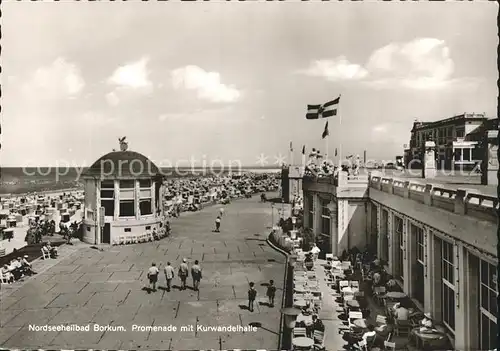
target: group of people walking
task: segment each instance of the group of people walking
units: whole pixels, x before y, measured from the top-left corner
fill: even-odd
[[[257,295],[257,291],[255,288],[255,283],[250,281],[249,285],[248,296],[248,310],[251,312],[255,311],[254,310],[254,303],[256,299]],[[274,307],[274,303],[276,292],[276,288],[274,284],[274,280],[270,280],[267,286],[266,296],[268,297],[269,301],[268,303],[269,307]]]
[[[177,274],[180,279],[181,283],[180,290],[185,290],[187,287],[186,282],[190,272],[193,283],[193,290],[198,291],[200,282],[202,278],[202,270],[199,264],[199,260],[195,260],[190,270],[186,258],[184,258],[177,271]],[[158,281],[158,278],[160,271],[155,262],[153,262],[151,267],[148,270],[147,276],[149,280],[150,287],[150,291],[156,292],[156,285]],[[167,292],[170,292],[172,287],[172,281],[175,277],[175,270],[172,266],[170,262],[167,263],[163,270],[165,275],[166,283],[166,288]]]

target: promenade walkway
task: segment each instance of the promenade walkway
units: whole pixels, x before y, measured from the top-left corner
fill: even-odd
[[[285,258],[267,245],[266,238],[271,221],[271,206],[254,198],[237,200],[226,206],[220,233],[213,233],[214,221],[220,206],[208,207],[199,212],[186,215],[172,221],[172,236],[157,242],[109,247],[102,251],[86,246],[65,246],[61,248],[62,258],[43,262],[45,270],[38,265],[39,274],[0,295],[0,345],[7,348],[80,349],[222,349],[246,348],[251,349],[276,349],[278,345],[280,322],[279,307],[269,308],[265,302],[265,283],[273,278],[278,289],[276,299],[281,302]],[[199,292],[191,290],[181,291],[175,288],[169,293],[164,288],[165,282],[163,274],[159,278],[160,290],[149,295],[141,289],[147,284],[146,271],[153,261],[162,268],[168,260],[177,268],[183,257],[192,262],[198,258],[203,269],[203,277]],[[90,326],[89,332],[47,331],[30,331],[28,326],[69,325]],[[201,331],[199,326],[247,326],[251,324],[258,326],[257,331],[239,332]],[[246,310],[248,281],[255,281],[258,294],[255,312]],[[176,326],[176,332],[132,331],[133,324],[142,327]],[[123,330],[94,330],[95,325]],[[176,278],[173,285],[180,285]]]

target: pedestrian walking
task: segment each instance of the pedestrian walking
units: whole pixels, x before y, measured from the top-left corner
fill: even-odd
[[[215,232],[220,232],[221,218],[220,216],[217,216],[215,223],[216,227]]]
[[[159,271],[154,262],[153,262],[151,267],[149,269],[147,275],[149,279],[150,287],[150,291],[156,292],[156,285],[158,277]]]
[[[185,290],[186,288],[186,280],[189,274],[189,267],[188,267],[186,258],[184,258],[180,266],[179,265],[178,275],[181,281],[181,290]]]
[[[174,268],[172,267],[170,262],[167,262],[167,264],[164,269],[165,276],[167,284],[167,292],[170,292],[171,288],[171,284],[173,277],[174,279],[175,273]]]
[[[221,218],[224,214],[224,208],[221,207],[219,211],[219,215]]]
[[[195,260],[194,264],[191,268],[191,273],[193,281],[193,288],[195,291],[199,291],[199,284],[202,277],[202,271],[200,266],[199,265],[199,261],[197,260]]]
[[[267,292],[266,295],[268,296],[269,300],[269,305],[270,307],[274,307],[274,301],[276,292],[276,288],[274,285],[274,280],[270,280],[269,284],[267,288]]]
[[[254,302],[256,298],[257,294],[257,292],[254,287],[254,282],[250,282],[249,284],[248,297],[248,308],[250,312],[253,312],[254,310]]]

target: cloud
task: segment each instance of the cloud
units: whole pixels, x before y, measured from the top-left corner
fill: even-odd
[[[392,43],[374,51],[370,57],[366,65],[368,71],[370,72],[371,80],[366,83],[376,88],[393,87],[401,87],[419,90],[424,90],[441,89],[460,82],[460,79],[452,79],[454,68],[454,63],[450,55],[450,50],[446,45],[445,41],[434,38],[418,38],[409,42],[401,43]]]
[[[147,64],[149,60],[146,56],[137,61],[126,64],[117,68],[108,80],[109,83],[118,86],[131,88],[135,89],[140,88],[146,88],[151,86],[151,82],[148,77],[149,73],[147,69]]]
[[[58,57],[53,63],[48,66],[42,67],[36,70],[29,82],[24,87],[24,91],[30,95],[35,92],[45,98],[71,98],[76,96],[85,88],[85,81],[81,75],[79,67],[75,64],[68,62],[62,57]]]
[[[221,83],[220,73],[214,72],[208,72],[197,66],[188,66],[176,69],[171,72],[172,84],[175,90],[181,89],[192,90],[196,92],[199,99],[220,103],[221,102],[234,102],[240,99],[241,95],[241,92],[231,85],[226,85]]]
[[[308,69],[298,72],[309,76],[322,77],[330,81],[351,80],[356,80],[364,78],[368,75],[368,71],[360,65],[351,63],[344,56],[340,56],[331,60],[326,59],[324,60],[317,60],[311,63]]]
[[[394,88],[404,88],[416,90],[433,90],[452,87],[475,88],[480,83],[479,79],[469,77],[453,78],[455,66],[450,54],[450,50],[445,41],[434,38],[418,38],[408,42],[392,43],[375,50],[370,56],[364,66],[357,64],[350,63],[346,57],[340,56],[331,60],[326,59],[314,61],[307,70],[298,72],[311,76],[322,77],[330,81],[353,80],[362,80],[363,84],[375,89]]]
[[[123,65],[115,69],[111,76],[107,79],[107,83],[115,87],[114,89],[105,96],[107,103],[112,106],[116,106],[122,102],[142,95],[151,93],[153,89],[153,85],[149,78],[149,71],[147,67],[149,60],[146,56],[140,59],[140,60]]]

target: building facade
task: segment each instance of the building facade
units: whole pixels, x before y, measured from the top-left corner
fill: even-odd
[[[482,159],[482,155],[479,149],[480,144],[480,140],[469,136],[474,135],[489,121],[484,114],[464,113],[464,114],[433,122],[414,122],[411,132],[410,142],[405,151],[405,163],[407,168],[418,168],[418,162],[410,162],[413,160],[420,160],[423,144],[427,141],[434,141],[436,144],[436,160],[439,169],[454,169],[458,168],[471,169]],[[483,131],[480,135],[484,135]]]
[[[163,197],[163,177],[157,167],[146,157],[139,153],[125,150],[108,153],[96,161],[82,176],[85,186],[85,199],[84,230],[83,241],[93,244],[115,244],[122,239],[140,235],[160,229],[163,225],[164,218]]]
[[[496,234],[498,201],[497,197],[469,190],[460,190],[409,180],[374,175],[365,181],[360,177],[335,182],[329,179],[304,179],[304,221],[306,226],[313,229],[320,241],[327,242],[320,249],[339,255],[346,249],[357,247],[362,250],[368,245],[375,249],[378,257],[387,262],[386,270],[395,277],[404,291],[422,311],[431,313],[434,319],[444,324],[457,350],[490,349],[497,348],[497,267]]]

